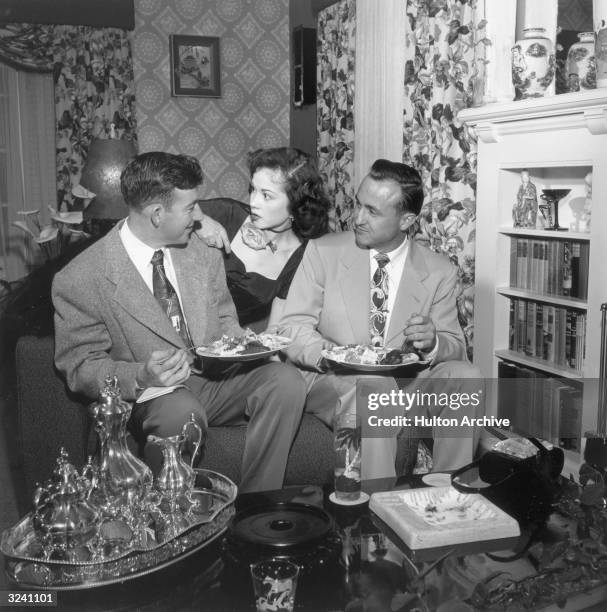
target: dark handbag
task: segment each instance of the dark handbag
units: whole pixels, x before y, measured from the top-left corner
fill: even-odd
[[[522,529],[534,529],[544,524],[551,513],[560,491],[559,478],[564,462],[564,454],[562,449],[555,447],[547,449],[535,438],[527,438],[538,449],[533,456],[521,458],[508,453],[493,449],[484,454],[481,458],[455,471],[451,477],[452,486],[463,493],[479,493],[518,521]],[[487,485],[481,486],[472,486],[465,483],[465,474],[474,468],[478,469],[478,476]]]

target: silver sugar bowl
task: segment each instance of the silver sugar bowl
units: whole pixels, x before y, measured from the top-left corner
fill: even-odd
[[[92,486],[90,480],[78,472],[74,466],[68,462],[68,453],[62,448],[51,478],[43,485],[37,486],[33,498],[34,507],[33,525],[36,536],[40,543],[45,558],[69,558],[76,548],[87,546],[97,535],[101,519],[100,511],[88,501]]]

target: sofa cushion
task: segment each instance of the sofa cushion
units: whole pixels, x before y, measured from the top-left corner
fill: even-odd
[[[332,446],[333,442],[332,433],[319,419],[311,415],[304,415],[289,456],[284,485],[299,484],[314,484],[321,485],[330,481],[332,477],[333,455]],[[224,474],[236,482],[240,482],[242,454],[244,446],[246,427],[210,427],[208,431],[204,455],[201,466]],[[228,453],[225,449],[231,449]]]
[[[60,375],[54,367],[54,343],[52,337],[21,336],[17,344],[16,353],[18,432],[26,494],[30,496],[38,482],[42,482],[50,477],[61,447],[65,447],[72,463],[79,467],[86,461],[86,457],[94,448],[95,437],[86,408],[90,401],[69,391]],[[332,433],[315,417],[305,414],[292,448],[287,468],[286,484],[322,484],[331,478],[332,460]],[[246,427],[210,427],[202,466],[225,474],[239,483]]]

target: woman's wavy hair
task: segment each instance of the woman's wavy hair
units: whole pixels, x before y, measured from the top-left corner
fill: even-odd
[[[293,218],[293,230],[298,237],[305,240],[318,237],[328,232],[329,226],[329,218],[328,214],[330,203],[315,161],[311,156],[296,148],[279,147],[259,149],[248,154],[248,166],[251,178],[257,170],[265,168],[281,171],[284,181],[285,191],[290,203],[289,211]]]

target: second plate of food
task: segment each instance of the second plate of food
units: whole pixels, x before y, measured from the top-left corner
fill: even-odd
[[[367,345],[354,345],[350,346],[335,346],[330,349],[324,349],[321,353],[330,363],[358,371],[369,372],[388,371],[414,364],[425,365],[428,361],[422,361],[416,353],[403,352],[398,349],[393,349],[382,347],[374,347]]]

